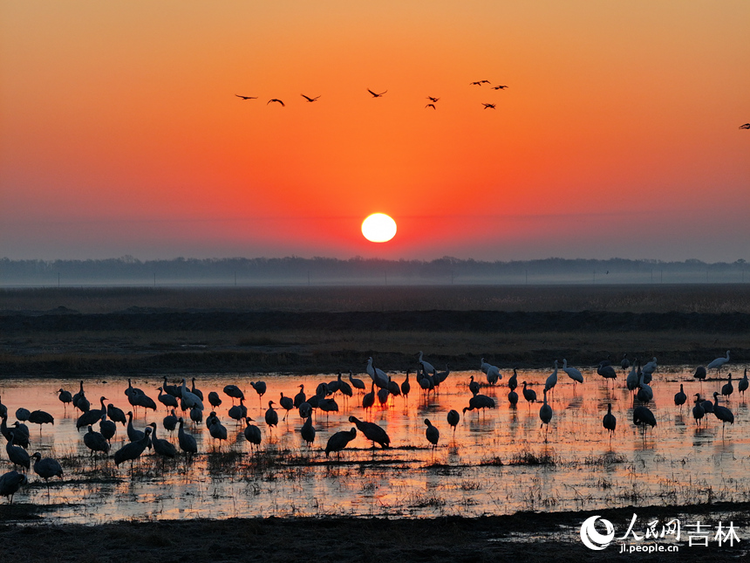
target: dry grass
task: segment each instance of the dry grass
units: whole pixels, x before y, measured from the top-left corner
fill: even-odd
[[[662,284],[629,286],[443,286],[242,288],[85,288],[0,289],[0,311],[38,310],[45,311],[63,307],[83,313],[106,313],[135,307],[178,310],[195,309],[217,309],[239,311],[275,310],[282,311],[409,311],[414,310],[573,311],[587,310],[644,313],[649,312],[750,313],[750,284],[663,285]]]

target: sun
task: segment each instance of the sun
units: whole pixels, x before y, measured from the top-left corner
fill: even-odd
[[[395,221],[388,215],[381,213],[374,213],[367,217],[363,222],[361,228],[363,236],[368,240],[372,242],[381,243],[389,241],[394,237],[397,231],[397,226]]]

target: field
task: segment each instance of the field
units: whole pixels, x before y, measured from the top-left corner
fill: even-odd
[[[0,377],[94,378],[99,376],[225,374],[238,373],[330,373],[351,369],[361,374],[367,357],[374,354],[384,366],[403,371],[414,364],[418,350],[456,370],[477,370],[480,357],[504,368],[549,368],[553,358],[574,358],[577,365],[590,367],[609,354],[616,362],[624,352],[630,357],[659,358],[660,366],[698,364],[732,350],[733,362],[743,365],[750,352],[750,290],[743,285],[720,286],[576,287],[432,287],[228,289],[70,289],[8,290],[0,291]],[[335,517],[123,522],[90,526],[44,524],[44,511],[27,506],[0,506],[2,520],[26,520],[29,524],[0,526],[4,558],[35,561],[111,561],[129,559],[144,561],[306,561],[324,550],[330,560],[501,561],[525,557],[530,561],[603,561],[600,553],[586,549],[577,537],[582,519],[595,513],[620,522],[637,510],[641,518],[660,515],[639,497],[633,507],[595,512],[548,512],[541,510],[481,518],[355,519]],[[712,522],[731,520],[743,530],[743,542],[731,547],[689,548],[682,541],[680,554],[617,554],[609,547],[606,560],[703,560],[707,552],[723,561],[747,557],[747,503],[681,504],[672,512],[688,519]]]
[[[405,370],[420,350],[456,370],[475,369],[480,358],[504,367],[547,367],[555,357],[575,358],[576,364],[593,365],[610,354],[616,360],[624,353],[648,359],[655,355],[663,365],[699,363],[730,348],[737,357],[747,357],[750,350],[750,284],[712,286],[559,286],[555,287],[453,286],[448,287],[157,289],[140,288],[3,290],[0,294],[0,374],[71,377],[99,374],[169,374],[254,372],[265,373],[329,373],[358,368],[369,355],[377,355],[382,364]]]

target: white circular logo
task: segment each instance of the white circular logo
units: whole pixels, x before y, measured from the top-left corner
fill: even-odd
[[[580,533],[581,539],[585,546],[592,550],[602,550],[609,546],[615,535],[614,528],[611,522],[596,515],[589,518],[583,522]],[[599,518],[606,528],[606,534],[599,533],[595,528],[595,522]]]

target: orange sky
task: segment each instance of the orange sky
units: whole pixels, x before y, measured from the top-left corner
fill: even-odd
[[[750,119],[750,3],[744,1],[538,2],[362,2],[32,1],[0,1],[0,258],[101,258],[130,254],[139,258],[254,256],[368,256],[429,259],[446,255],[491,260],[561,257],[749,260],[750,222],[750,132],[737,129]],[[400,225],[397,237],[385,245],[368,244],[358,230],[363,217],[375,211],[389,213]],[[501,92],[468,84],[483,79],[510,86]],[[425,107],[427,95],[440,97],[436,111]],[[366,88],[389,93],[374,100]],[[284,100],[286,107],[266,103],[271,97]],[[496,103],[496,110],[483,110],[482,102]],[[300,94],[322,97],[307,104]],[[234,93],[260,97],[243,102]]]

